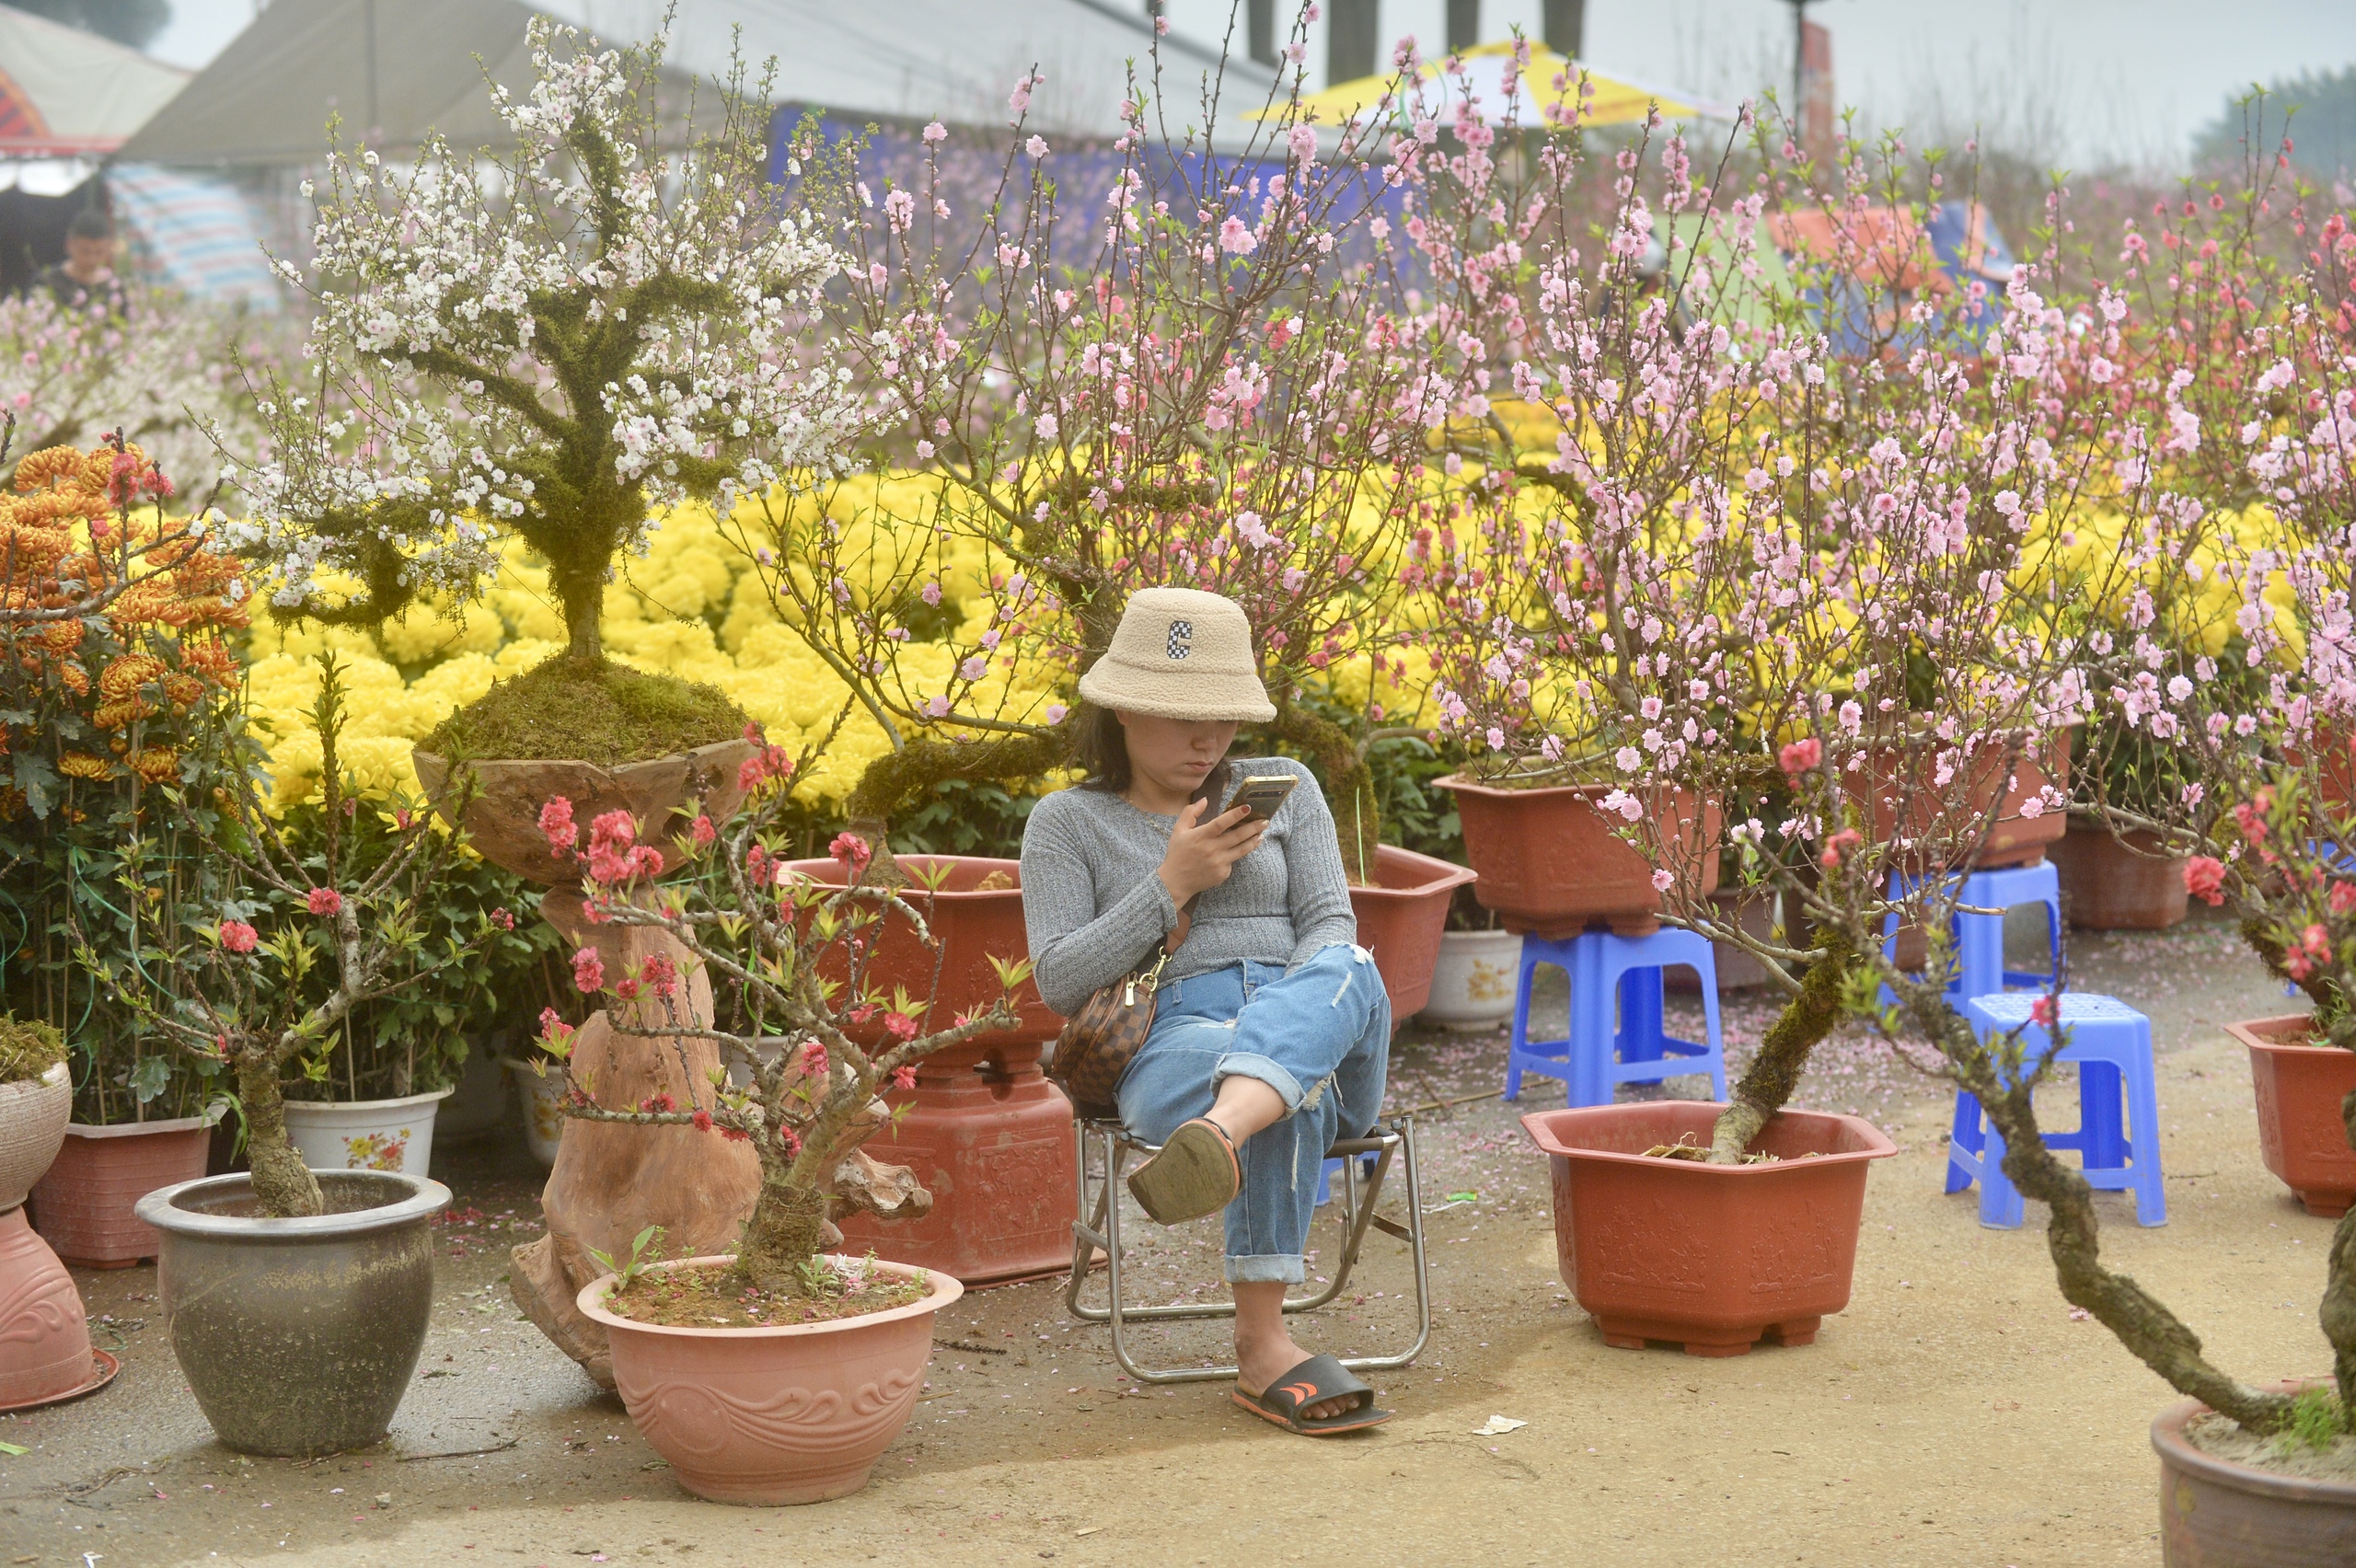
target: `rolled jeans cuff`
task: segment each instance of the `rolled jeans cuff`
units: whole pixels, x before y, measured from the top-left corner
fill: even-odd
[[[1271,1254],[1265,1255],[1227,1256],[1223,1261],[1224,1276],[1230,1284],[1253,1283],[1279,1283],[1290,1285],[1302,1283],[1306,1276],[1303,1258],[1298,1254]]]
[[[1288,1115],[1299,1112],[1306,1090],[1294,1075],[1270,1057],[1255,1053],[1231,1052],[1221,1055],[1214,1066],[1212,1079],[1214,1095],[1220,1080],[1234,1076],[1249,1077],[1267,1084],[1278,1093]]]

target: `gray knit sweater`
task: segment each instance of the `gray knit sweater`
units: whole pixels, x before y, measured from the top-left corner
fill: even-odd
[[[1108,791],[1070,788],[1041,799],[1027,820],[1021,857],[1023,905],[1035,982],[1043,1000],[1058,1013],[1072,1014],[1096,991],[1133,970],[1177,921],[1177,908],[1158,874],[1176,819],[1141,810]],[[1333,820],[1321,790],[1304,765],[1281,757],[1233,760],[1233,778],[1286,772],[1303,779],[1278,809],[1259,846],[1233,867],[1227,881],[1202,894],[1186,938],[1162,972],[1165,981],[1205,973],[1247,959],[1294,966],[1327,947],[1356,941],[1356,922]]]

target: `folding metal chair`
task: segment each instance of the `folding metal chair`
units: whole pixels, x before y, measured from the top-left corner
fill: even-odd
[[[1233,1318],[1233,1302],[1135,1307],[1126,1303],[1120,1199],[1124,1169],[1130,1155],[1149,1156],[1158,1149],[1135,1138],[1115,1120],[1080,1116],[1075,1121],[1080,1220],[1074,1221],[1075,1256],[1066,1297],[1070,1313],[1086,1321],[1109,1323],[1114,1359],[1127,1375],[1140,1383],[1156,1384],[1231,1379],[1239,1374],[1236,1366],[1157,1368],[1143,1366],[1131,1355],[1124,1328],[1133,1323]],[[1405,1351],[1391,1355],[1344,1357],[1341,1365],[1353,1370],[1389,1369],[1411,1365],[1429,1340],[1431,1312],[1413,1117],[1400,1116],[1386,1126],[1380,1123],[1366,1137],[1336,1140],[1326,1154],[1343,1160],[1335,1188],[1336,1212],[1345,1239],[1329,1283],[1315,1295],[1285,1299],[1285,1313],[1311,1311],[1333,1301],[1345,1289],[1370,1225],[1407,1243],[1412,1254],[1416,1317],[1416,1336]],[[1408,1217],[1404,1226],[1374,1211],[1395,1157],[1403,1167]],[[1104,1254],[1108,1296],[1104,1306],[1084,1306],[1080,1298],[1097,1251]],[[1371,1174],[1361,1170],[1364,1155],[1377,1156]],[[1095,1143],[1095,1170],[1091,1170],[1091,1142]]]

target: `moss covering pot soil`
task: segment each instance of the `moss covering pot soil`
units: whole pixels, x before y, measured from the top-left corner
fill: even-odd
[[[35,1228],[70,1265],[99,1269],[127,1268],[158,1253],[161,1234],[138,1217],[135,1205],[149,1193],[204,1175],[213,1135],[202,1118],[188,1117],[105,1125],[69,1124],[58,1157],[33,1190],[31,1206]]]
[[[958,1280],[939,1272],[879,1261],[879,1270],[929,1280],[930,1293],[913,1304],[863,1316],[775,1327],[684,1328],[633,1322],[602,1304],[615,1279],[606,1274],[579,1292],[577,1309],[604,1327],[609,1339],[616,1383],[633,1422],[687,1491],[712,1501],[753,1505],[806,1504],[855,1493],[910,1417],[930,1354],[934,1315],[964,1293]],[[655,1265],[658,1269],[726,1262],[724,1258],[704,1257]]]
[[[1573,937],[1592,926],[1602,925],[1623,936],[1647,936],[1658,928],[1661,894],[1652,883],[1656,867],[1609,826],[1598,803],[1611,789],[1601,784],[1507,789],[1454,774],[1435,786],[1455,791],[1478,902],[1496,912],[1507,929],[1553,939]],[[1701,885],[1683,889],[1684,896],[1707,896],[1717,885],[1721,814],[1718,803],[1676,790],[1667,801],[1680,851],[1669,868],[1673,874],[1698,877]]]
[[[313,1217],[261,1218],[248,1173],[202,1179],[152,1193],[139,1202],[138,1216],[165,1235],[158,1263],[159,1296],[179,1365],[213,1429],[226,1447],[251,1454],[304,1457],[364,1447],[382,1440],[412,1376],[431,1315],[433,1268],[430,1223],[451,1201],[447,1187],[422,1178],[363,1170],[317,1172],[328,1211]]]
[[[2185,858],[2158,856],[2159,838],[2146,830],[2133,830],[2123,837],[2085,823],[2073,822],[2065,836],[2048,846],[2047,852],[2058,869],[2064,916],[2073,927],[2088,929],[2165,929],[2185,919],[2189,908],[2189,893],[2184,880]]]
[[[2311,1018],[2304,1013],[2226,1024],[2226,1031],[2249,1050],[2262,1156],[2267,1168],[2292,1189],[2310,1215],[2338,1218],[2356,1201],[2356,1150],[2350,1147],[2339,1107],[2345,1096],[2356,1088],[2356,1052],[2311,1043]]]
[[[1774,1158],[1757,1163],[1721,1165],[1646,1156],[1646,1149],[1682,1142],[1707,1149],[1721,1106],[1700,1101],[1657,1101],[1531,1113],[1521,1119],[1530,1137],[1550,1157],[1560,1274],[1611,1346],[1641,1349],[1647,1341],[1678,1342],[1691,1355],[1723,1356],[1744,1355],[1765,1334],[1791,1346],[1812,1342],[1823,1317],[1843,1309],[1850,1294],[1869,1162],[1898,1152],[1888,1138],[1861,1118],[1787,1109],[1770,1119],[1750,1148]]]
[[[2289,1474],[2204,1452],[2187,1435],[2187,1428],[2209,1410],[2200,1401],[2187,1399],[2170,1406],[2153,1423],[2150,1438],[2161,1462],[2160,1515],[2163,1568],[2284,1568],[2356,1562],[2356,1484]]]
[[[1349,894],[1357,921],[1358,944],[1372,952],[1390,1000],[1394,1031],[1426,1006],[1432,995],[1434,970],[1451,903],[1458,888],[1476,882],[1476,873],[1461,866],[1389,845],[1378,847],[1373,885],[1353,885]]]

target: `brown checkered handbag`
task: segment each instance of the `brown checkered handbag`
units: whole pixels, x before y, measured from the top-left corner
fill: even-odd
[[[1148,1038],[1155,1019],[1157,993],[1162,969],[1188,928],[1198,895],[1184,905],[1178,943],[1165,937],[1148,957],[1149,962],[1118,981],[1099,989],[1063,1026],[1045,1071],[1072,1101],[1078,1113],[1086,1119],[1116,1120],[1116,1088],[1126,1068]]]

